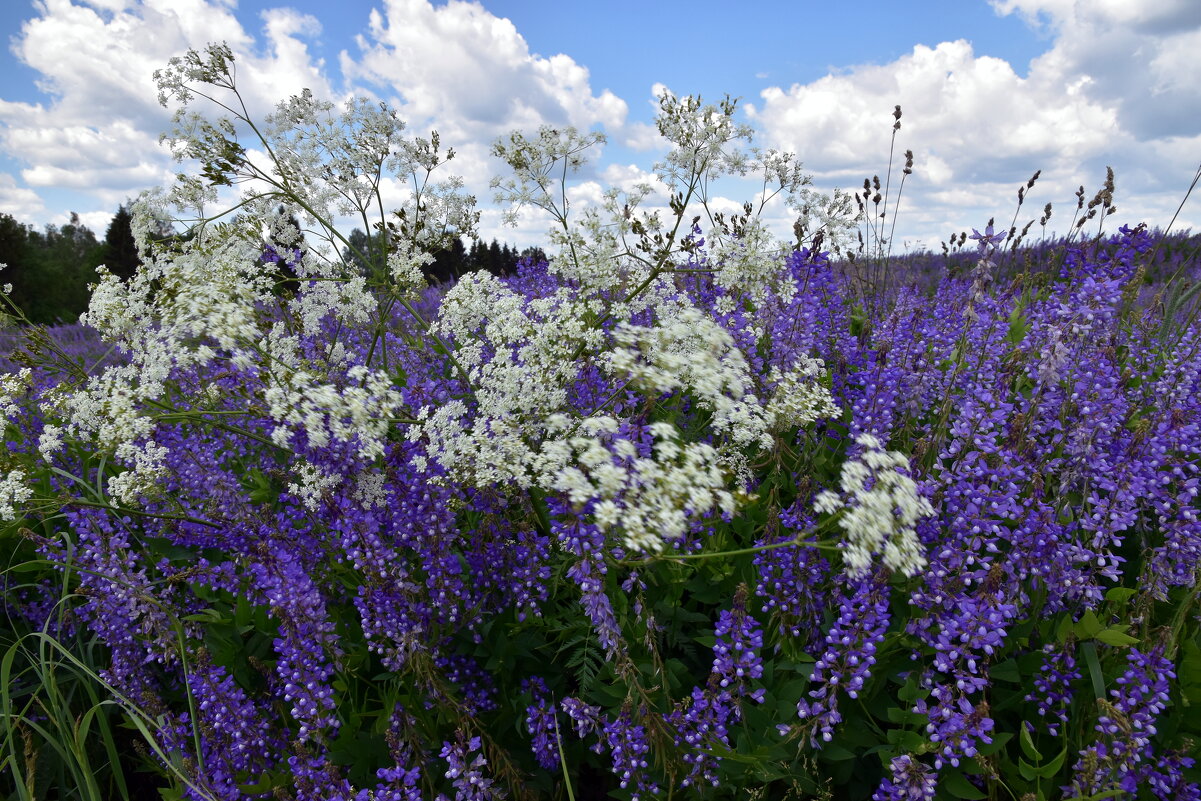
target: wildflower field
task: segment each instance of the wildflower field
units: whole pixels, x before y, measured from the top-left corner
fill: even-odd
[[[511,172],[493,183],[499,199],[550,214],[549,262],[523,263],[514,276],[468,273],[452,284],[428,287],[421,268],[480,219],[436,136],[408,138],[390,110],[358,100],[340,111],[304,93],[258,123],[241,104],[228,49],[210,45],[159,72],[162,103],[179,105],[171,147],[199,169],[134,207],[143,265],[128,282],[102,273],[82,325],[0,331],[0,547],[5,619],[0,628],[0,793],[6,799],[376,800],[429,799],[1201,799],[1201,648],[1199,478],[1201,459],[1201,237],[1109,225],[1116,210],[1112,174],[1090,203],[1041,213],[1070,218],[1071,237],[1034,239],[1021,218],[953,239],[943,254],[888,258],[886,233],[912,163],[852,194],[817,195],[792,155],[749,149],[733,105],[663,95],[658,129],[673,149],[655,171],[673,192],[668,210],[643,210],[649,191],[610,192],[601,206],[569,211],[564,186],[599,135],[547,128],[494,145]],[[798,212],[795,242],[774,241],[754,202],[736,214],[709,214],[709,187],[723,175],[753,174]],[[364,275],[338,255],[347,243],[332,222],[349,216],[375,226]],[[384,214],[379,198],[386,174],[409,181],[410,201]],[[232,115],[217,122],[189,110],[204,99]],[[179,236],[151,236],[170,218],[188,226]]]

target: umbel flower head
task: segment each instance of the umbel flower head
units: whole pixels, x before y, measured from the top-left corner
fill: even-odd
[[[859,578],[867,573],[874,554],[881,554],[885,566],[911,577],[923,568],[926,562],[914,527],[920,519],[934,514],[934,509],[926,499],[919,495],[916,484],[907,473],[908,461],[901,452],[885,451],[879,439],[870,434],[861,434],[855,441],[863,449],[857,457],[846,461],[841,469],[841,493],[823,491],[815,498],[814,507],[819,513],[845,512],[838,523],[846,534],[843,553],[848,575]]]

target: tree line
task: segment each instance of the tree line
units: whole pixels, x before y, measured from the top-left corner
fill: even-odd
[[[131,228],[132,216],[126,206],[121,205],[100,240],[73,212],[69,222],[61,226],[47,225],[42,229],[19,221],[10,214],[0,213],[0,264],[8,265],[0,271],[0,286],[11,285],[11,299],[33,323],[51,324],[75,322],[86,309],[90,295],[89,286],[97,281],[96,266],[103,265],[120,278],[127,279],[133,275],[140,263]],[[435,254],[435,262],[426,268],[426,277],[431,283],[451,281],[468,272],[483,270],[496,275],[512,274],[521,259],[540,260],[546,258],[539,248],[517,249],[494,239],[489,244],[475,239],[469,247],[456,238],[449,248]],[[371,267],[348,248],[342,254],[344,260],[357,266],[362,273],[378,277],[382,267]],[[367,234],[356,228],[347,238],[358,251],[367,253]],[[0,306],[0,322],[5,310]]]

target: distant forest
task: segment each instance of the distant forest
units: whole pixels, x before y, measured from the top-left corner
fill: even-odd
[[[119,277],[128,279],[140,264],[131,230],[131,215],[126,207],[120,206],[101,240],[72,213],[70,223],[60,226],[48,225],[42,230],[20,222],[10,215],[0,213],[0,264],[8,265],[0,271],[0,285],[12,284],[11,298],[34,323],[74,322],[87,307],[89,296],[88,285],[97,282],[96,267],[102,264]],[[521,258],[536,260],[546,258],[539,248],[516,249],[493,240],[490,244],[475,240],[469,248],[456,238],[449,249],[436,254],[436,261],[425,270],[430,283],[452,280],[465,273],[482,270],[498,275],[512,274]],[[368,236],[356,228],[348,238],[352,245],[366,253]],[[355,264],[364,274],[376,272],[346,251],[342,253],[344,261]],[[0,321],[5,309],[0,306]]]

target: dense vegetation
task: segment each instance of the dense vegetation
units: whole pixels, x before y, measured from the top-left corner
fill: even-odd
[[[478,270],[430,287],[425,270],[472,226],[472,204],[456,182],[427,180],[446,159],[436,140],[408,139],[388,110],[352,102],[341,116],[306,94],[284,102],[261,129],[276,154],[319,153],[333,165],[286,160],[263,172],[224,126],[184,117],[174,145],[207,179],[182,182],[171,197],[185,209],[235,180],[253,186],[234,222],[193,220],[188,236],[154,241],[148,221],[165,218],[162,201],[144,197],[132,215],[143,263],[131,277],[102,276],[81,327],[25,328],[2,380],[7,447],[0,463],[0,536],[7,549],[0,712],[4,791],[11,799],[136,797],[311,800],[547,798],[1199,799],[1196,742],[1201,733],[1200,479],[1201,341],[1198,239],[1127,226],[1104,235],[1112,184],[1080,213],[1072,238],[1013,247],[1016,229],[965,233],[942,254],[887,260],[885,247],[835,265],[814,238],[775,243],[750,206],[734,217],[693,215],[714,176],[754,166],[801,208],[816,204],[792,156],[740,153],[734,106],[663,95],[658,127],[672,149],[655,171],[672,190],[670,218],[641,210],[639,190],[569,218],[560,181],[599,137],[551,128],[496,143],[512,174],[495,182],[502,200],[544,208],[555,219],[546,260],[525,259],[511,276]],[[234,87],[229,50],[217,46],[175,61],[159,77],[164,94],[181,103]],[[382,167],[413,179],[415,197],[371,237],[343,238],[328,222],[349,203],[371,209]],[[832,243],[865,219],[834,198],[811,231]]]
[[[123,280],[131,277],[140,263],[131,227],[131,214],[125,206],[120,206],[101,241],[73,213],[71,222],[61,227],[50,225],[39,231],[7,214],[0,213],[0,261],[5,267],[0,273],[0,283],[13,285],[10,298],[30,322],[46,325],[73,323],[88,308],[89,286],[97,282],[96,268],[102,264]],[[465,273],[482,270],[498,275],[512,274],[521,258],[539,259],[544,255],[537,247],[519,251],[507,244],[474,240],[468,248],[460,239],[455,239],[448,248],[439,251],[434,262],[426,268],[427,279],[432,282],[450,281]],[[360,229],[354,229],[348,237],[349,244],[344,255],[347,262],[365,274],[382,271],[382,264],[371,268],[355,251],[366,252],[367,235]],[[170,226],[157,226],[155,237],[164,241],[174,236]],[[5,309],[0,309],[0,323],[11,320]]]

